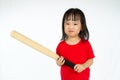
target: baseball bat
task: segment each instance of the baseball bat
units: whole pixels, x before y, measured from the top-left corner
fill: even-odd
[[[11,34],[12,37],[21,42],[36,50],[39,52],[43,53],[43,54],[56,60],[59,58],[59,54],[58,56],[57,54],[53,52],[49,49],[38,43],[29,38],[22,34],[16,31],[12,31]],[[65,59],[65,61],[64,65],[66,65],[72,68],[74,68],[75,64]]]

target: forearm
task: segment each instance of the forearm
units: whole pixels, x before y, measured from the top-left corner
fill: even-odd
[[[93,59],[88,59],[84,64],[83,62],[83,66],[86,68],[90,67],[93,63]]]

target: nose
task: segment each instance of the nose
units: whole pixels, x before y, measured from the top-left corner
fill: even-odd
[[[71,23],[69,26],[70,29],[74,27],[73,26]]]

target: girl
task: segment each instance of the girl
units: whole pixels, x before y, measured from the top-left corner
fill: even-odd
[[[84,14],[80,9],[76,8],[72,8],[68,9],[65,13],[63,17],[62,26],[62,37],[61,41],[58,45],[56,49],[56,53],[60,56],[62,56],[56,60],[57,65],[61,66],[61,80],[89,80],[90,74],[90,68],[89,68],[93,63],[93,58],[95,57],[90,43],[88,40],[89,38],[89,32],[87,28],[85,16]],[[64,64],[65,61],[64,58],[76,64],[73,69],[65,65]]]

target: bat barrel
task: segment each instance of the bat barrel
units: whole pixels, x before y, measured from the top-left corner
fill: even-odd
[[[57,58],[58,60],[59,56],[47,48],[40,44],[27,37],[20,33],[16,31],[12,31],[11,34],[12,37],[25,44],[38,51],[56,60]]]

